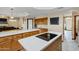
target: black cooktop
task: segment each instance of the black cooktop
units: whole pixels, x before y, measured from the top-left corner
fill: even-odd
[[[35,36],[46,41],[48,41],[52,39],[58,35],[55,34],[49,33],[45,33],[37,36]]]

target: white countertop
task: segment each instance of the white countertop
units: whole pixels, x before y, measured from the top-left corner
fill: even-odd
[[[36,37],[34,36],[37,36],[37,35],[32,36],[27,38],[25,38],[18,40],[20,44],[24,47],[25,50],[30,51],[39,51],[43,49],[47,46],[54,41],[60,36],[61,36],[61,33],[53,32],[48,32],[50,33],[57,34],[57,36],[49,41],[46,41]],[[40,33],[42,34],[44,33]],[[39,35],[41,34],[38,34]]]
[[[5,36],[17,34],[21,33],[34,31],[39,30],[41,29],[32,29],[30,30],[16,30],[3,32],[0,32],[0,37],[4,37]]]

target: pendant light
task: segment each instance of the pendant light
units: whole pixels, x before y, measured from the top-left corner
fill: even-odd
[[[11,14],[10,19],[13,19],[14,17],[13,13],[14,9],[14,8],[9,9],[11,10]]]

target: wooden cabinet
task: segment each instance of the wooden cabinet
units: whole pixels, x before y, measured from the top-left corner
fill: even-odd
[[[19,40],[23,38],[29,37],[33,35],[35,35],[39,33],[38,29],[37,31],[27,32],[15,35],[13,35],[12,44],[12,50],[14,51],[18,51],[23,49],[23,48],[18,41]]]
[[[39,30],[35,31],[23,33],[23,38],[29,37],[34,35],[39,34]]]
[[[10,50],[15,51],[19,51],[23,48],[22,47],[18,41],[14,39],[12,41],[12,49]]]
[[[55,41],[50,44],[45,48],[44,47],[43,51],[62,51],[62,36],[60,36],[60,37],[55,40]]]
[[[22,34],[18,34],[16,35],[8,36],[4,37],[0,37],[0,51],[17,51],[22,49],[22,47],[19,43],[18,40],[21,39],[22,39]]]
[[[12,38],[11,36],[6,36],[8,37],[1,37],[0,40],[0,51],[10,51],[11,50],[11,46]]]
[[[48,29],[44,28],[38,28],[40,29],[40,33],[48,32]]]
[[[44,24],[48,24],[48,18],[46,16],[45,18],[41,18],[35,19],[35,22],[34,23],[38,25],[40,24],[40,25]]]
[[[24,38],[28,37],[32,35],[31,32],[25,32],[27,33],[23,33],[23,38]]]
[[[3,51],[1,50],[6,51],[18,51],[22,49],[23,49],[23,48],[18,41],[19,40],[23,38],[26,38],[40,33],[40,30],[36,30],[36,31],[27,32],[18,34],[16,34],[4,37],[0,37],[0,51]],[[47,30],[43,29],[42,28],[42,32],[45,32]]]
[[[39,34],[39,30],[31,32],[33,36],[34,35]]]
[[[22,39],[23,37],[23,35],[21,34],[15,34],[17,35],[13,35],[13,39],[16,40]]]
[[[22,47],[18,41],[19,40],[23,38],[23,35],[21,34],[15,34],[17,35],[13,35],[12,44],[12,50],[14,51],[18,51],[22,49]]]

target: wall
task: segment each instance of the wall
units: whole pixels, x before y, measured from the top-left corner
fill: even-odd
[[[27,30],[27,20],[24,20],[23,23],[24,24],[19,26],[22,27],[23,27],[24,30]]]
[[[62,32],[63,32],[63,16],[62,15],[56,16],[58,15],[54,16],[50,16],[48,20],[49,23],[48,24],[49,31]],[[51,25],[50,22],[50,17],[59,17],[59,25]]]
[[[53,16],[48,16],[48,25],[39,25],[36,27],[41,28],[48,28],[49,31],[62,32],[63,32],[63,16],[61,15],[57,15]],[[51,25],[50,22],[50,17],[59,17],[59,25]]]
[[[23,22],[24,24],[23,19],[21,16],[18,22],[18,27],[20,28],[24,27],[24,26]]]

